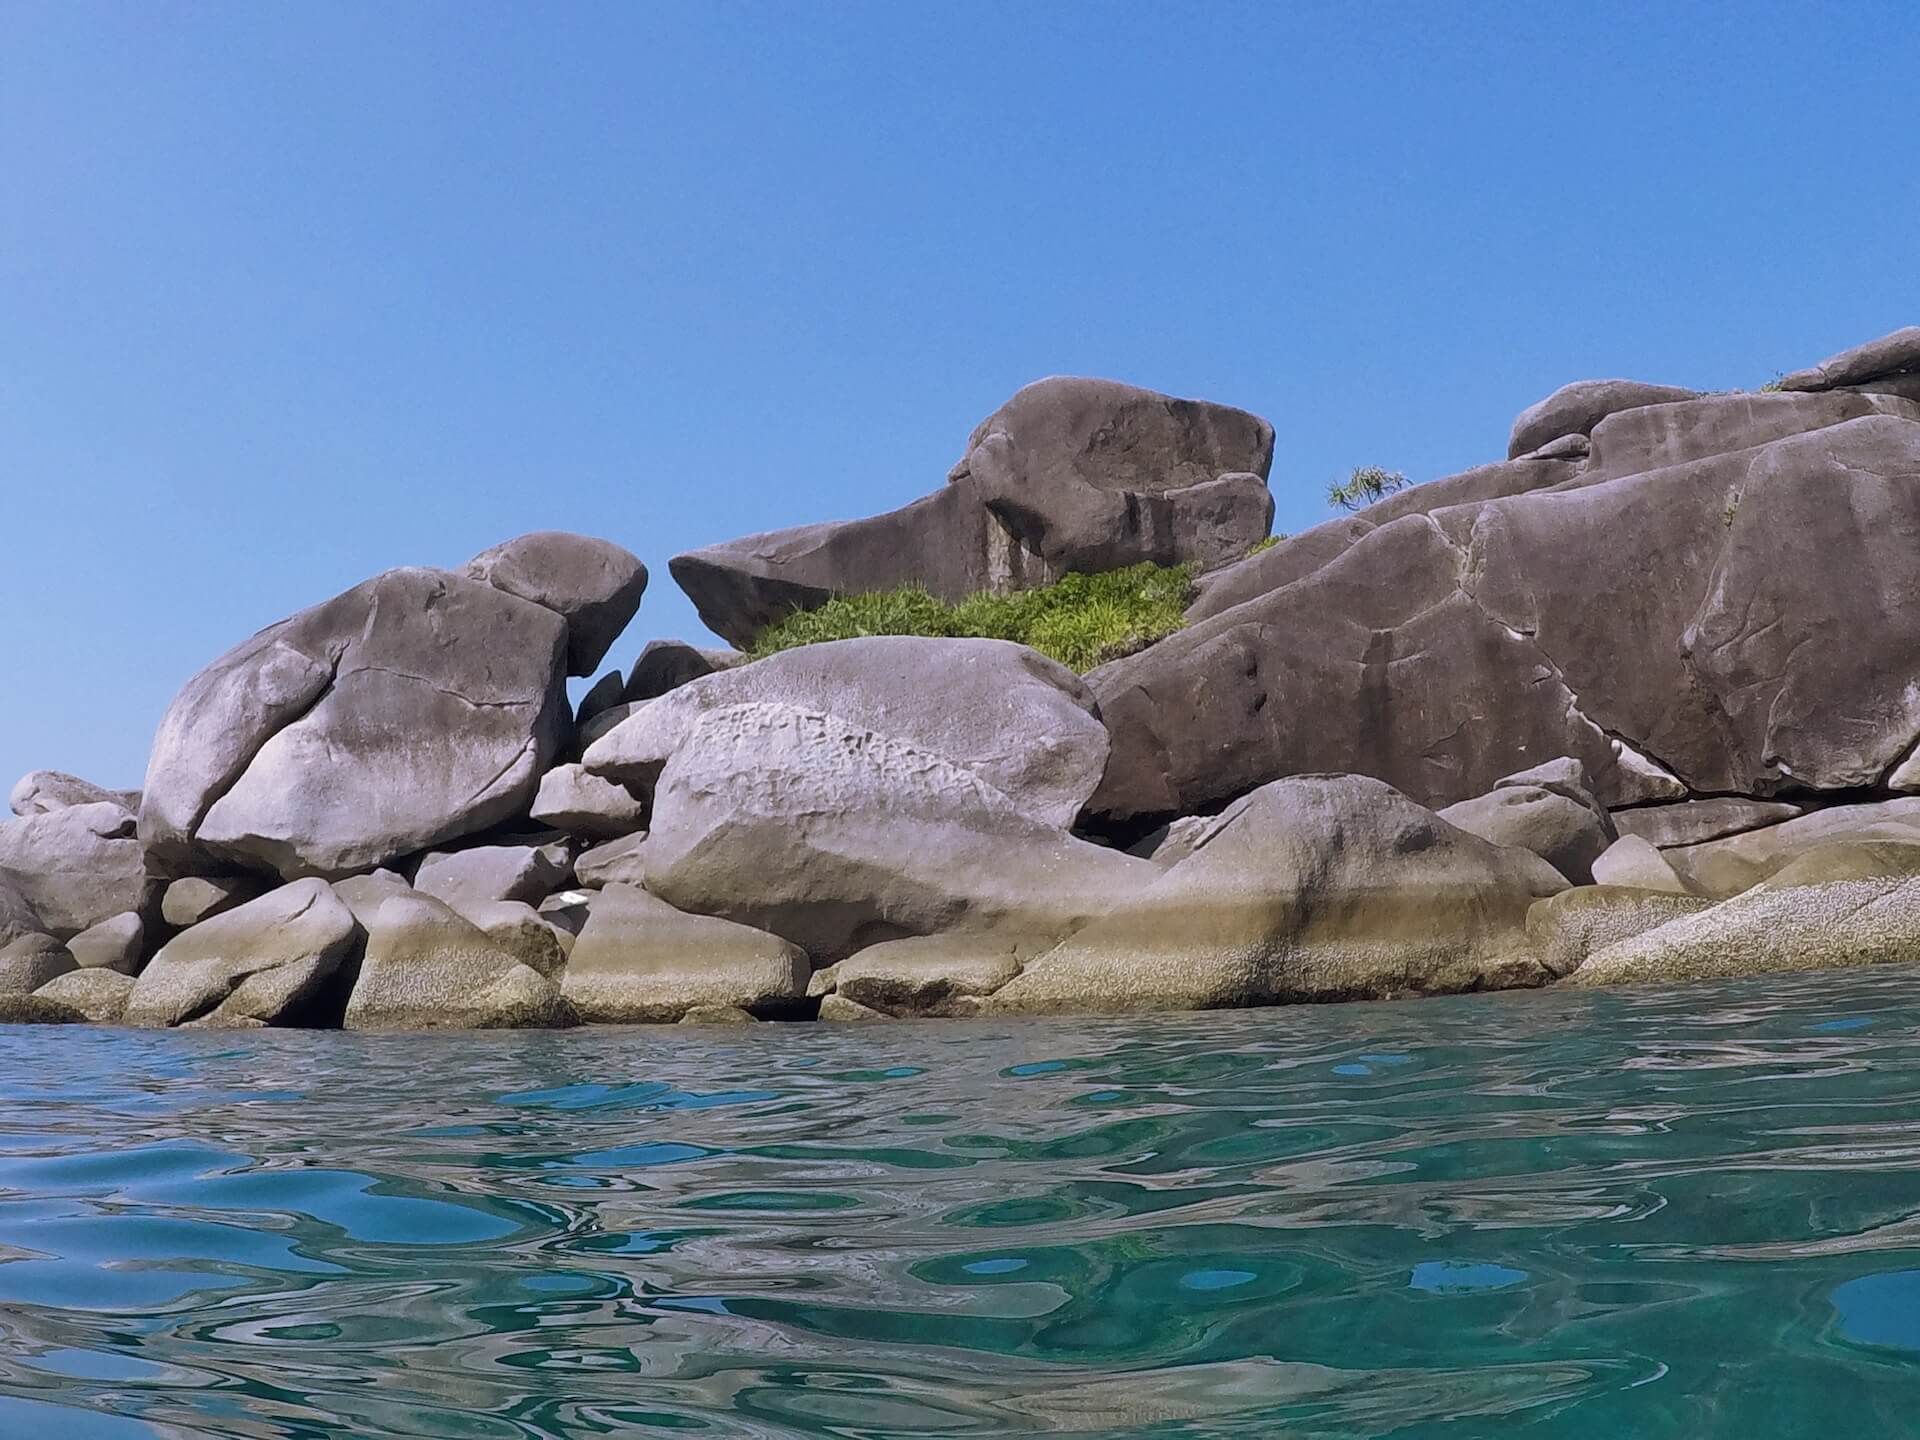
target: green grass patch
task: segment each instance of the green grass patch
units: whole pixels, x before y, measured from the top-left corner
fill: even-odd
[[[1247,552],[1246,558],[1250,558],[1273,548],[1288,537],[1283,534],[1272,534],[1251,546]]]
[[[814,610],[797,612],[760,633],[750,652],[757,658],[802,645],[867,636],[908,635],[941,638],[995,638],[1024,644],[1080,673],[1134,653],[1181,628],[1193,591],[1192,567],[1144,564],[1101,574],[1070,574],[1052,585],[1007,595],[980,592],[951,605],[917,585],[839,597]]]

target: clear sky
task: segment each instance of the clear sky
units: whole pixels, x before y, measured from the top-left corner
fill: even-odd
[[[457,565],[492,542],[535,528],[569,528],[619,540],[649,563],[654,585],[612,661],[624,667],[648,637],[705,634],[664,568],[673,553],[756,529],[886,510],[939,486],[973,425],[1022,383],[1053,372],[1101,375],[1252,408],[1275,424],[1278,529],[1324,519],[1324,486],[1362,462],[1428,479],[1502,455],[1512,414],[1567,379],[1613,374],[1715,388],[1749,386],[1919,317],[1920,166],[1912,137],[1920,19],[1911,3],[1785,4],[858,4],[0,3],[0,788],[37,766],[136,785],[161,711],[192,672],[252,631],[394,564]]]

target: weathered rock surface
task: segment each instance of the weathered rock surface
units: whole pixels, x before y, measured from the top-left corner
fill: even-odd
[[[1920,327],[1908,326],[1867,343],[1844,350],[1813,367],[1784,376],[1780,382],[1781,389],[1787,391],[1822,391],[1842,386],[1857,385],[1920,371]]]
[[[1508,447],[1509,458],[1525,455],[1565,436],[1589,436],[1597,424],[1616,412],[1697,398],[1698,392],[1678,387],[1617,379],[1572,382],[1521,412],[1512,426]]]
[[[708,713],[722,709],[766,702],[835,716],[848,726],[902,741],[977,775],[1032,818],[1062,828],[1071,825],[1099,782],[1108,754],[1108,737],[1084,685],[1070,670],[1025,647],[1001,640],[868,637],[800,647],[743,667],[695,680],[648,704],[586,752],[586,769],[638,788],[651,784]]]
[[[1737,453],[1776,441],[1805,435],[1853,420],[1883,415],[1912,420],[1920,417],[1912,404],[1896,397],[1843,393],[1816,395],[1734,393],[1629,411],[1609,417],[1594,429],[1591,456],[1575,483],[1583,487],[1609,480]]]
[[[575,876],[578,884],[593,888],[602,888],[618,884],[642,885],[645,879],[644,845],[649,836],[644,830],[593,847],[582,853],[575,864]]]
[[[1343,771],[1378,775],[1420,801],[1442,805],[1485,792],[1497,778],[1542,755],[1579,759],[1609,808],[1651,797],[1644,775],[1699,792],[1766,796],[1781,787],[1842,791],[1876,784],[1920,737],[1920,637],[1881,623],[1920,602],[1920,423],[1881,413],[1659,470],[1411,515],[1378,527],[1311,575],[1218,614],[1089,677],[1115,745],[1093,812],[1117,821],[1195,812],[1284,773]],[[1655,411],[1619,413],[1596,428],[1596,454],[1608,427]],[[1706,401],[1654,408],[1688,411]]]
[[[117,802],[92,802],[60,808],[0,823],[0,873],[25,900],[49,933],[65,939],[117,913],[148,908],[154,887],[147,878],[141,844],[136,837],[134,816]]]
[[[1612,813],[1619,834],[1636,836],[1660,848],[1693,845],[1777,824],[1805,813],[1805,807],[1788,802],[1751,800],[1738,797],[1722,797],[1625,809]]]
[[[804,998],[810,968],[805,952],[773,935],[729,921],[685,913],[633,886],[613,885],[593,900],[588,920],[568,960],[562,991],[583,1021],[605,1023],[660,1023],[678,1020],[697,1007],[729,1007],[753,1013],[783,1013]]]
[[[458,909],[466,903],[512,900],[535,904],[568,883],[574,868],[573,845],[557,837],[468,846],[459,850],[430,853],[422,858],[411,880],[414,889]]]
[[[562,532],[533,532],[478,554],[465,568],[465,576],[541,606],[561,616],[566,623],[569,674],[591,676],[638,609],[648,581],[646,567],[628,551],[605,540]]]
[[[879,941],[919,934],[993,932],[1025,936],[1062,935],[1160,873],[1152,863],[1083,842],[1036,820],[977,773],[909,742],[852,725],[841,717],[774,703],[756,703],[703,712],[660,774],[644,859],[646,888],[683,910],[729,918],[785,937],[823,964]]]
[[[701,1005],[692,1007],[679,1018],[678,1024],[693,1026],[730,1026],[751,1025],[757,1023],[757,1017],[740,1007],[725,1005]]]
[[[10,807],[15,816],[26,817],[85,804],[109,803],[137,813],[141,798],[140,791],[110,790],[64,772],[42,770],[28,773],[17,782],[10,794]]]
[[[1806,852],[1834,841],[1884,839],[1898,841],[1920,839],[1920,797],[1901,797],[1882,802],[1828,807],[1772,826],[1705,843],[1662,851],[1665,860],[1699,893],[1726,898],[1754,887]]]
[[[1912,842],[1886,840],[1831,843],[1808,850],[1753,889],[1692,916],[1681,918],[1601,950],[1569,977],[1570,985],[1598,986],[1656,980],[1692,980],[1860,965],[1920,961],[1920,838]]]
[[[891,1017],[837,994],[829,993],[821,1001],[817,1018],[824,1023],[850,1023],[882,1021]]]
[[[576,936],[543,918],[532,906],[520,901],[489,901],[458,906],[456,911],[517,960],[545,977],[558,980]]]
[[[37,994],[0,992],[0,1024],[67,1024],[86,1023],[87,1017],[74,1007]]]
[[[570,716],[563,684],[567,623],[550,609],[478,582],[426,569],[393,570],[259,633],[195,676],[171,705],[157,733],[140,818],[141,836],[157,860],[205,870],[207,858],[292,876],[343,876],[521,816],[564,738]]]
[[[404,877],[390,870],[380,869],[365,875],[354,876],[333,882],[331,887],[336,897],[348,907],[363,930],[369,929],[381,906],[391,897],[415,894]]]
[[[92,967],[68,971],[53,978],[34,992],[39,999],[75,1011],[89,1023],[101,1025],[123,1024],[126,1008],[136,980],[129,974],[102,967]]]
[[[0,869],[0,947],[24,936],[45,934],[46,928],[19,885],[6,871]]]
[[[677,556],[669,568],[708,626],[734,645],[747,648],[760,630],[797,610],[811,609],[838,595],[918,583],[949,601],[983,590],[1010,591],[1051,582],[1069,571],[1104,571],[1143,561],[1210,568],[1241,557],[1270,531],[1273,502],[1265,482],[1272,456],[1273,430],[1263,419],[1229,407],[1177,399],[1109,381],[1053,377],[1025,387],[977,428],[945,488],[888,515],[761,534]]]
[[[69,939],[67,945],[77,965],[84,969],[96,968],[113,970],[129,976],[138,974],[145,951],[145,926],[141,916],[134,912],[125,912],[99,922]]]
[[[831,993],[888,1016],[965,1016],[977,1013],[980,1000],[1004,987],[1020,973],[1021,963],[1017,945],[988,936],[918,936],[874,945],[834,965]]]
[[[591,839],[611,839],[645,829],[647,809],[645,800],[620,783],[589,773],[583,765],[575,763],[556,767],[543,776],[529,813],[533,821],[570,835]]]
[[[1525,915],[1534,901],[1567,888],[1548,864],[1527,851],[1493,846],[1453,827],[1381,782],[1355,776],[1310,776],[1273,782],[1228,808],[1222,825],[1192,855],[1039,958],[985,1003],[990,1012],[1120,1011],[1205,1008],[1394,996],[1543,984],[1549,977],[1525,937]]]
[[[271,883],[256,875],[242,874],[226,876],[192,876],[174,880],[166,886],[161,903],[161,914],[167,925],[177,929],[186,929],[258,897],[271,887]]]
[[[1629,835],[1621,837],[1591,865],[1592,883],[1603,887],[1632,889],[1680,895],[1696,894],[1693,886],[1675,869],[1665,853],[1643,838]]]
[[[679,640],[653,640],[645,646],[632,667],[620,698],[626,703],[637,703],[656,698],[693,680],[747,663],[748,657],[740,651],[698,647]]]
[[[346,1008],[344,1023],[348,1029],[504,1028],[553,1027],[572,1023],[572,1011],[562,1000],[556,983],[518,960],[511,952],[438,900],[417,893],[390,898],[381,905],[368,929],[366,953]]]
[[[188,929],[165,944],[139,975],[127,1005],[127,1022],[145,1026],[174,1026],[204,1019],[216,1024],[298,1023],[337,970],[357,956],[364,936],[350,909],[318,878],[291,883]]]
[[[1568,880],[1581,885],[1591,880],[1593,863],[1618,837],[1610,818],[1587,796],[1583,801],[1558,790],[1506,781],[1481,797],[1447,806],[1437,813],[1445,822],[1497,845],[1521,847],[1543,858]]]
[[[51,980],[76,968],[74,958],[63,944],[46,935],[26,935],[0,947],[0,994],[14,995],[30,993]]]
[[[1526,915],[1526,931],[1544,965],[1558,978],[1574,972],[1594,954],[1608,946],[1710,907],[1714,901],[1694,896],[1612,885],[1585,885],[1535,902]]]

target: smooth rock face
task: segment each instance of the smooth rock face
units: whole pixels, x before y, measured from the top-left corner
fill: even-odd
[[[1661,852],[1668,863],[1696,890],[1717,897],[1728,897],[1755,886],[1809,850],[1840,840],[1913,840],[1920,837],[1920,797],[1903,797],[1887,801],[1825,808],[1776,825],[1693,846],[1681,847]]]
[[[1364,998],[1536,985],[1550,978],[1525,939],[1524,922],[1530,904],[1567,886],[1547,863],[1525,850],[1497,847],[1456,829],[1380,782],[1356,776],[1311,776],[1270,783],[1224,812],[1228,821],[1189,857],[1034,962],[985,1003],[990,1012],[1174,1010]]]
[[[620,783],[590,773],[580,763],[558,766],[543,776],[529,813],[533,821],[570,835],[591,839],[609,839],[631,834],[645,828],[647,809],[645,800]]]
[[[1600,950],[1568,979],[1571,985],[1596,986],[1657,980],[1691,980],[1920,960],[1920,836],[1915,843],[1896,841],[1839,842],[1813,848],[1753,889],[1692,916],[1682,918]]]
[[[983,590],[1006,592],[1048,583],[1071,571],[1105,571],[1144,561],[1211,568],[1239,558],[1270,531],[1273,502],[1265,484],[1274,436],[1266,421],[1230,407],[1177,399],[1110,381],[1054,377],[1026,387],[978,427],[944,489],[887,515],[755,535],[674,558],[669,567],[710,629],[746,649],[760,631],[798,609],[813,609],[834,596],[918,583],[949,601]]]
[[[1437,813],[1448,824],[1500,846],[1518,846],[1543,858],[1568,880],[1579,885],[1591,880],[1592,864],[1618,837],[1604,810],[1539,786],[1503,784],[1481,797],[1451,805]]]
[[[1594,429],[1591,458],[1578,476],[1581,486],[1727,455],[1856,420],[1882,415],[1912,420],[1920,418],[1913,404],[1897,398],[1849,393],[1802,395],[1776,393],[1742,394],[1736,393],[1629,411],[1609,417]]]
[[[575,866],[575,879],[583,886],[598,888],[621,884],[642,885],[645,878],[644,846],[649,834],[642,831],[588,849],[578,859]]]
[[[465,567],[465,576],[557,612],[566,621],[569,674],[591,676],[637,611],[649,579],[645,566],[627,550],[602,539],[561,532],[538,532],[516,538],[481,553]]]
[[[559,979],[576,938],[574,934],[543,918],[530,905],[516,901],[493,901],[461,906],[457,911],[521,963],[550,979]]]
[[[454,851],[431,853],[423,857],[412,879],[413,888],[422,894],[438,899],[458,909],[464,903],[511,900],[535,904],[566,884],[573,874],[574,849],[557,838],[541,841],[477,845]]]
[[[146,908],[151,896],[141,845],[135,834],[134,817],[118,802],[95,802],[70,806],[0,823],[0,875],[25,899],[49,933],[64,939],[118,913]]]
[[[31,993],[49,981],[76,968],[73,956],[63,944],[46,935],[27,935],[19,938],[0,948],[0,995],[17,995]]]
[[[854,726],[839,716],[761,702],[701,713],[659,778],[645,854],[646,888],[683,910],[732,919],[785,937],[825,964],[872,943],[919,934],[981,932],[1058,937],[1160,873],[1152,863],[1083,842],[1041,823],[976,773],[906,741]]]
[[[1107,736],[1084,685],[1069,670],[1025,647],[999,640],[872,637],[805,646],[692,682],[650,703],[586,752],[587,770],[643,788],[682,747],[705,715],[724,708],[764,702],[833,715],[850,727],[899,739],[976,774],[1035,820],[1063,828],[1071,825],[1099,782],[1108,754]]]
[[[17,782],[10,795],[10,807],[16,816],[25,817],[86,804],[109,803],[137,812],[141,797],[140,792],[110,790],[64,772],[42,770],[28,773]]]
[[[979,999],[997,992],[1020,973],[1021,963],[1015,944],[997,941],[992,935],[951,937],[942,935],[895,940],[869,947],[834,965],[833,994],[889,1016],[965,1016],[977,1013]]]
[[[46,929],[20,887],[6,871],[0,869],[0,947],[25,936],[45,934]]]
[[[1551,442],[1570,435],[1589,436],[1598,422],[1619,411],[1694,399],[1698,392],[1677,387],[1618,379],[1578,381],[1567,385],[1525,410],[1514,421],[1507,450],[1511,458],[1530,453]]]
[[[69,939],[67,945],[77,965],[84,969],[110,969],[129,976],[137,975],[144,954],[145,926],[140,915],[134,912],[126,912],[97,923]]]
[[[76,1011],[89,1023],[107,1025],[123,1024],[126,1009],[135,984],[133,976],[111,969],[95,967],[69,971],[53,978],[34,992],[41,1000]]]
[[[433,570],[393,570],[257,634],[193,678],[170,707],[157,733],[141,813],[141,836],[157,860],[199,870],[208,857],[287,876],[349,874],[521,816],[564,738],[570,715],[563,682],[567,624],[552,610],[476,582]]]
[[[1798,371],[1782,378],[1780,385],[1785,391],[1820,391],[1842,386],[1863,384],[1920,370],[1920,327],[1908,326],[1870,342],[1842,351],[1808,370]]]
[[[413,894],[389,898],[376,913],[368,930],[366,953],[345,1012],[346,1029],[498,1028],[549,1027],[571,1023],[571,1012],[560,999],[558,987],[444,904],[428,896]]]
[[[696,647],[681,640],[653,640],[645,646],[631,669],[621,697],[624,702],[636,703],[656,698],[693,680],[747,663],[748,657],[739,651]]]
[[[1715,902],[1700,897],[1611,885],[1585,885],[1535,902],[1526,915],[1526,932],[1545,966],[1558,978],[1576,971],[1589,957],[1608,946],[1707,908]]]
[[[139,975],[127,1006],[127,1023],[146,1026],[174,1026],[207,1019],[217,1024],[284,1023],[298,1020],[339,968],[358,955],[363,935],[350,910],[322,880],[308,879],[293,882],[184,931],[165,944]]]
[[[1692,885],[1675,869],[1665,853],[1643,838],[1629,835],[1621,837],[1592,863],[1591,870],[1593,884],[1610,888],[1624,888],[1689,896],[1696,893]]]
[[[773,935],[724,920],[684,913],[636,887],[614,884],[592,901],[588,920],[568,959],[562,991],[582,1020],[591,1023],[659,1023],[679,1020],[698,1007],[730,1007],[753,1013],[778,1013],[803,999],[810,969],[805,952]]]
[[[176,929],[185,929],[256,898],[270,888],[270,883],[255,875],[209,877],[191,876],[175,880],[167,885],[161,901],[161,915],[168,925]]]
[[[1920,730],[1920,634],[1883,623],[1920,605],[1920,423],[1882,413],[1652,472],[1410,515],[1378,527],[1314,573],[1199,623],[1088,677],[1114,741],[1113,756],[1090,810],[1115,822],[1197,812],[1284,773],[1328,771],[1374,774],[1426,803],[1445,804],[1486,792],[1496,779],[1542,756],[1570,756],[1583,764],[1608,808],[1648,797],[1629,752],[1696,792],[1766,796],[1778,787],[1843,790],[1872,785],[1910,751]],[[1615,415],[1595,432],[1636,417],[1709,403],[1692,402]]]
[[[594,717],[621,702],[625,683],[618,671],[609,671],[593,684],[582,698],[575,712],[575,723],[576,729]]]
[[[1784,822],[1805,813],[1805,807],[1792,803],[1749,800],[1735,796],[1625,809],[1612,813],[1620,835],[1634,835],[1662,849],[1698,844]]]
[[[382,869],[364,875],[348,877],[334,882],[331,887],[336,897],[348,907],[363,930],[370,929],[375,916],[385,901],[399,895],[411,895],[415,893],[403,877],[395,872]]]

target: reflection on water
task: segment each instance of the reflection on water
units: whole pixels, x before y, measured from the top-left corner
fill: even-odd
[[[0,1434],[68,1437],[579,1436],[1504,1436],[1913,1435],[1920,1422],[1920,976],[1886,969],[1667,991],[1498,996],[1139,1020],[379,1036],[0,1029]]]

